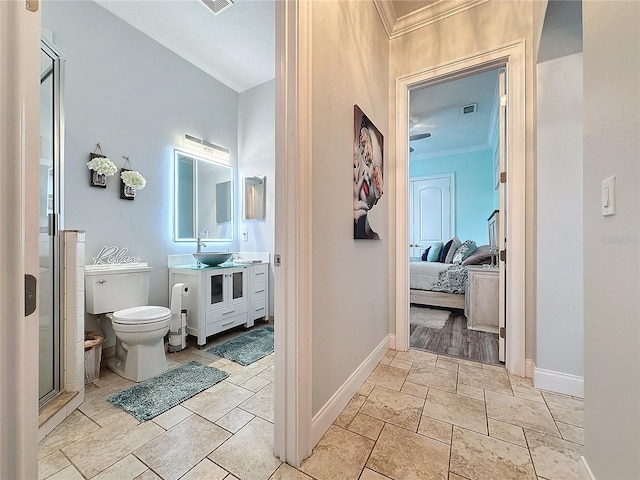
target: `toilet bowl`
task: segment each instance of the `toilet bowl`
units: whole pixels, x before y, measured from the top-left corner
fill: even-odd
[[[110,315],[113,330],[116,336],[116,348],[115,357],[107,361],[107,367],[124,378],[139,382],[163,373],[168,368],[166,360],[164,345],[164,338],[169,330],[171,318],[171,312],[168,308],[156,306],[138,306],[117,311]]]
[[[169,331],[171,319],[171,309],[160,306],[147,306],[149,290],[149,273],[152,268],[142,264],[85,266],[85,278],[86,312],[109,318],[116,338],[115,357],[107,361],[107,367],[119,375],[135,382],[141,382],[168,370],[164,346],[164,337]]]

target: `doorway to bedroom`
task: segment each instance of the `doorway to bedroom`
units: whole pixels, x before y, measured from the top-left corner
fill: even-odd
[[[401,76],[396,79],[396,139],[407,139],[395,143],[396,156],[399,160],[396,175],[395,208],[390,221],[395,227],[395,274],[392,285],[395,308],[395,335],[393,339],[396,350],[404,351],[409,348],[409,320],[410,296],[414,295],[409,283],[410,234],[407,220],[409,209],[409,154],[410,142],[409,102],[410,92],[423,87],[443,84],[453,80],[495,69],[504,69],[504,74],[500,74],[500,89],[499,130],[500,140],[498,172],[500,207],[494,223],[500,260],[498,264],[499,286],[499,348],[504,343],[507,348],[500,348],[500,355],[504,354],[504,365],[509,373],[528,377],[532,375],[533,363],[525,358],[525,321],[530,312],[526,301],[527,281],[531,283],[531,259],[527,257],[526,224],[531,221],[531,211],[526,209],[527,193],[533,186],[526,180],[526,109],[525,70],[526,60],[524,40],[518,40],[511,43],[464,57],[451,59],[443,63]],[[509,266],[509,273],[506,277],[505,265]],[[397,222],[398,217],[405,228]]]
[[[500,348],[500,307],[505,305],[500,300],[500,279],[505,277],[498,265],[498,216],[504,205],[500,185],[500,100],[504,83],[504,68],[496,67],[445,81],[429,83],[409,91],[409,160],[408,165],[409,219],[409,274],[410,280],[409,347],[478,362],[500,365],[504,363],[504,352]]]

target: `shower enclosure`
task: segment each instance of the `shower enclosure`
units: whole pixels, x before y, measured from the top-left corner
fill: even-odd
[[[61,100],[62,84],[62,58],[49,42],[43,39],[41,43],[40,94],[40,154],[39,177],[40,205],[39,222],[39,323],[39,402],[41,406],[56,396],[60,391],[61,378],[62,324],[62,294],[61,285],[62,271],[59,226],[61,207],[61,190],[63,119]]]

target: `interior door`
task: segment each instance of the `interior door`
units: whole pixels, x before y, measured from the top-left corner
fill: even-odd
[[[499,184],[499,192],[500,206],[498,214],[498,246],[500,253],[499,258],[502,258],[502,252],[506,252],[507,224],[506,226],[506,211],[508,207],[506,201],[507,185],[506,181],[507,163],[507,148],[506,135],[507,121],[506,117],[507,111],[506,107],[507,103],[506,86],[506,71],[504,68],[500,70],[498,79],[500,96],[499,115],[499,171],[505,174],[501,174]],[[499,272],[499,337],[498,341],[499,353],[499,360],[504,363],[505,360],[506,343],[505,345],[506,331],[506,266],[504,261],[498,260]]]
[[[39,106],[39,78],[41,25],[37,2],[1,1],[0,6],[0,70],[1,74],[0,91],[0,224],[0,253],[2,260],[0,277],[0,479],[30,479],[38,477],[37,465],[38,395],[38,350],[37,346],[38,330],[37,282],[39,275],[38,242]]]
[[[426,248],[438,241],[446,242],[451,238],[453,227],[452,209],[453,197],[453,173],[449,174],[424,177],[410,181],[410,257],[420,257]]]

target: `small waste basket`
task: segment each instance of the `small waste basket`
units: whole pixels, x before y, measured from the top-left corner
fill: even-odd
[[[104,342],[104,338],[91,331],[86,331],[84,338],[84,355],[85,377],[85,384],[86,384],[99,379],[102,350],[102,345]]]

